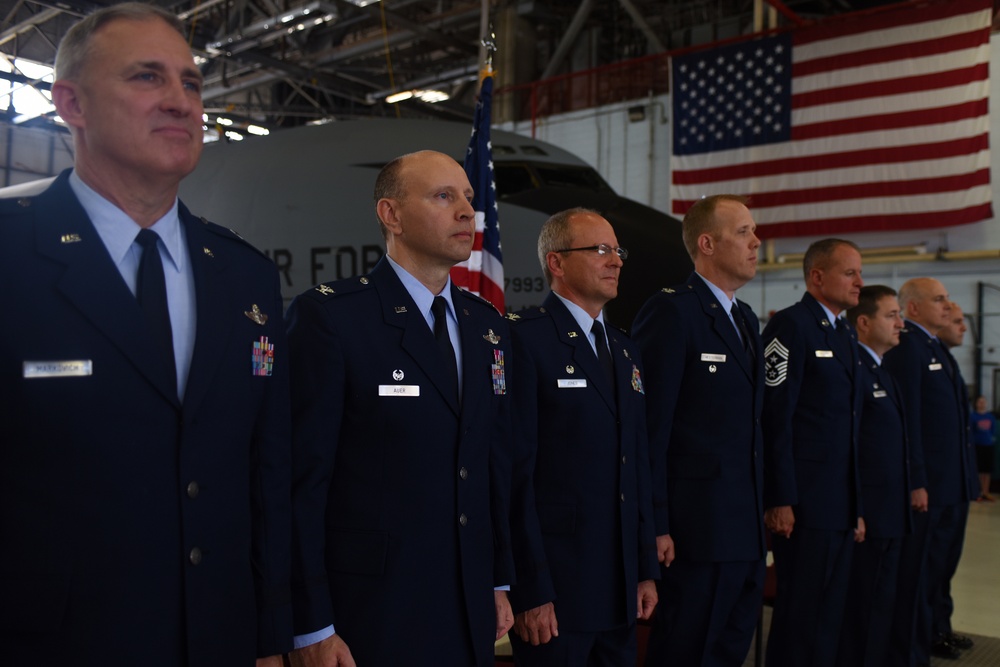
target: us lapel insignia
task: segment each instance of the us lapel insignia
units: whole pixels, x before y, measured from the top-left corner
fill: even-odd
[[[578,335],[576,331],[571,331],[566,335],[571,338],[576,338]]]
[[[274,356],[274,345],[270,343],[267,336],[261,336],[258,341],[254,341],[252,351],[252,374],[255,376],[263,376],[268,377],[272,375]]]
[[[821,325],[825,327],[828,326],[830,326],[830,324],[828,320],[824,318],[824,319],[821,320]]]
[[[203,247],[203,251],[205,255],[211,258],[214,258],[214,254],[211,249],[207,248],[208,247]]]
[[[628,351],[628,350],[623,348],[623,352],[624,356],[628,359],[631,359],[630,355]]]
[[[327,285],[321,284],[314,289],[319,292],[325,296],[326,295],[334,294],[335,290]]]
[[[500,349],[494,349],[494,362],[491,366],[491,370],[493,389],[495,395],[502,395],[506,394],[504,359],[504,352]]]
[[[633,390],[641,394],[644,394],[644,387],[642,382],[641,375],[639,370],[634,363],[632,367],[632,372],[631,383]]]
[[[464,308],[463,309],[463,314],[467,316],[469,315],[469,313],[468,309]]]
[[[568,374],[574,374],[575,370],[574,366],[570,365],[566,365],[565,369]]]
[[[254,322],[259,325],[265,325],[268,319],[268,315],[262,312],[256,304],[253,304],[251,311],[244,311],[245,315]]]
[[[488,334],[484,335],[483,339],[489,342],[494,345],[497,345],[501,338],[494,333],[492,329],[488,329]]]
[[[399,314],[406,313],[408,309],[404,306],[396,306],[395,308],[394,306],[395,313]]]
[[[65,234],[60,237],[60,242],[64,244],[80,242],[82,240],[79,234],[73,233],[69,234]]]
[[[718,304],[714,303],[711,303],[709,308],[716,309],[719,307]]]

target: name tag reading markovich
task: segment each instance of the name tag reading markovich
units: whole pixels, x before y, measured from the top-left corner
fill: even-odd
[[[587,379],[557,379],[557,388],[587,388]]]
[[[420,385],[378,385],[379,396],[398,397],[418,397],[420,394]]]
[[[23,361],[23,378],[30,379],[68,377],[80,377],[92,375],[92,360],[68,360],[64,361]]]

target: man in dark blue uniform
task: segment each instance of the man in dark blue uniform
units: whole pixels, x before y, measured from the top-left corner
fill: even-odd
[[[289,536],[288,370],[278,277],[272,262],[229,231],[193,216],[177,199],[179,181],[196,167],[202,145],[201,77],[176,17],[153,6],[128,3],[96,11],[67,32],[57,56],[53,101],[74,138],[74,170],[64,173],[41,195],[1,203],[0,276],[12,289],[3,309],[11,322],[0,335],[0,418],[5,426],[0,446],[0,561],[4,611],[0,613],[1,663],[15,667],[43,665],[186,667],[248,667],[259,656],[275,664],[291,645],[291,610],[288,600]]]
[[[622,332],[606,324],[601,309],[617,295],[619,273],[628,252],[618,245],[612,226],[595,211],[572,209],[555,214],[541,227],[537,254],[551,289],[542,306],[511,315],[516,366],[513,384],[516,464],[514,507],[516,583],[510,592],[516,620],[511,639],[516,664],[530,666],[632,665],[636,659],[636,618],[649,619],[657,600],[653,579],[658,576],[653,527],[645,417],[644,381],[637,349]]]
[[[296,298],[288,313],[292,371],[294,490],[293,598],[296,628],[296,665],[352,665],[393,667],[417,660],[446,665],[492,665],[494,641],[513,624],[506,592],[493,589],[512,582],[513,568],[509,545],[510,431],[507,385],[511,341],[506,322],[489,303],[451,284],[449,269],[470,256],[475,230],[472,189],[461,165],[442,153],[423,151],[398,158],[381,169],[375,184],[376,209],[388,255],[366,276],[320,285]]]
[[[902,541],[910,529],[909,465],[902,399],[893,379],[881,366],[883,355],[898,344],[903,323],[895,290],[883,285],[862,287],[858,305],[847,311],[847,318],[856,329],[860,350],[858,373],[864,396],[859,439],[859,464],[866,529],[865,541],[855,546],[845,620],[837,663],[843,667],[880,667],[885,664],[893,619],[896,613],[895,604]]]
[[[635,336],[647,368],[648,419],[658,551],[663,565],[659,587],[660,606],[654,618],[646,665],[742,666],[756,627],[763,587],[765,546],[762,497],[762,438],[760,422],[764,394],[763,354],[756,316],[747,304],[735,300],[735,292],[755,276],[759,242],[754,232],[756,226],[742,198],[723,195],[701,199],[688,210],[683,222],[683,239],[696,268],[686,283],[657,293],[641,308],[635,323]]]
[[[800,302],[775,314],[764,330],[766,388],[763,417],[765,452],[764,518],[773,535],[777,590],[767,650],[767,662],[770,667],[824,667],[835,663],[849,577],[853,542],[864,540],[864,529],[857,471],[857,441],[862,395],[857,370],[859,356],[856,338],[850,325],[837,315],[856,305],[862,285],[860,252],[852,242],[827,238],[811,244],[803,260],[806,293]]]
[[[908,280],[900,289],[900,303],[906,318],[906,328],[901,335],[900,345],[885,355],[885,366],[896,379],[902,391],[910,440],[912,487],[912,505],[918,511],[914,518],[914,532],[903,545],[899,607],[913,610],[914,616],[908,627],[898,626],[893,644],[902,648],[892,654],[892,665],[928,665],[931,656],[958,658],[961,648],[971,647],[971,639],[951,632],[949,582],[960,556],[970,500],[976,497],[974,485],[969,478],[971,447],[968,438],[968,406],[965,385],[956,362],[938,336],[952,321],[952,303],[941,281],[926,277]]]

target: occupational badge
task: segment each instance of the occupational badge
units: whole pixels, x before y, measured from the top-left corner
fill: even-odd
[[[261,336],[258,341],[254,341],[252,351],[252,374],[255,376],[271,376],[274,362],[274,345],[270,343],[267,336]]]
[[[256,304],[253,304],[251,311],[244,311],[245,315],[254,322],[259,325],[265,325],[268,319],[268,315],[262,312]]]
[[[489,329],[487,334],[483,336],[483,339],[489,342],[494,345],[497,345],[501,338],[494,333],[492,329]]]
[[[395,369],[392,374],[393,379],[398,382],[403,380],[405,376],[403,370],[399,369]]]

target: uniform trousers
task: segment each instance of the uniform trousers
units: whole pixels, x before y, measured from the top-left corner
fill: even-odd
[[[628,625],[605,631],[586,632],[565,630],[560,627],[558,637],[553,637],[548,643],[536,646],[522,640],[512,630],[509,636],[513,652],[515,665],[519,667],[615,667],[636,665],[637,656],[637,645],[636,622]],[[556,611],[558,619],[558,605]]]
[[[846,610],[838,655],[838,666],[843,667],[882,667],[885,663],[890,641],[890,631],[895,612],[900,560],[903,538],[866,538],[864,542],[854,546]]]
[[[689,562],[676,560],[668,567],[661,567],[661,580],[657,582],[659,602],[653,618],[645,666],[660,667],[666,665],[683,665],[693,667],[740,667],[746,659],[760,612],[765,570],[764,559],[752,561],[714,562]]]
[[[853,530],[827,530],[803,528],[796,526],[790,538],[772,536],[772,548],[775,562],[776,596],[766,651],[767,667],[832,667],[835,663],[846,600],[853,549]]]

